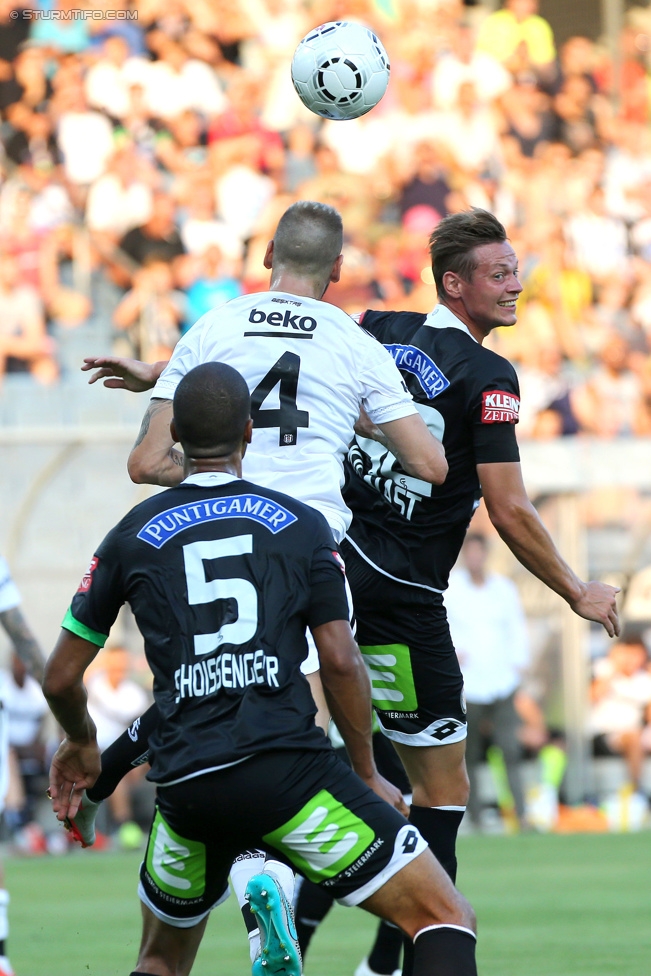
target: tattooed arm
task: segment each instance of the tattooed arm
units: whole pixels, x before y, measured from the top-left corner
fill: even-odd
[[[42,682],[45,659],[38,643],[18,607],[15,607],[0,613],[0,622],[5,630],[16,652],[28,671],[37,681]]]
[[[184,457],[182,452],[174,448],[174,442],[170,432],[170,423],[172,419],[172,400],[152,398],[142,421],[141,428],[128,460],[128,472],[133,482],[152,484],[167,487],[175,486],[183,480],[184,474],[183,469]]]

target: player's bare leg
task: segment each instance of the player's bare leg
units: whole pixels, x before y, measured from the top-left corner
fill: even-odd
[[[457,890],[447,874],[429,851],[425,850],[360,906],[399,926],[413,942],[413,976],[476,976],[475,947],[476,920],[471,906]]]
[[[206,927],[208,916],[192,928],[181,928],[172,926],[160,920],[144,904],[142,904],[143,932],[136,970],[130,976],[188,976],[193,964]]]

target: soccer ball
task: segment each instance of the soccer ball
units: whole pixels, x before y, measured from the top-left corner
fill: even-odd
[[[314,29],[299,43],[293,57],[291,69],[292,80],[296,91],[304,105],[317,115],[330,119],[345,120],[357,118],[367,113],[380,101],[386,90],[389,81],[390,67],[385,49],[373,31],[361,24],[350,22],[329,22]]]

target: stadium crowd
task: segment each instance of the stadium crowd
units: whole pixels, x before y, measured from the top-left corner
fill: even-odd
[[[145,359],[166,358],[178,339],[204,311],[240,294],[266,287],[263,252],[281,213],[295,198],[326,201],[341,211],[347,236],[343,278],[326,297],[350,312],[368,307],[428,311],[436,301],[426,251],[427,237],[441,216],[476,205],[490,209],[505,224],[518,255],[525,290],[519,304],[518,327],[491,340],[518,367],[524,396],[519,436],[542,438],[585,432],[608,436],[651,433],[651,152],[649,62],[651,15],[645,7],[629,10],[616,67],[605,48],[584,37],[572,37],[557,48],[550,25],[537,14],[537,0],[509,0],[496,12],[454,1],[390,3],[380,0],[100,0],[91,19],[30,19],[15,0],[0,0],[0,114],[3,151],[0,172],[0,372],[29,372],[36,382],[49,383],[77,369],[83,353],[131,352]],[[362,20],[375,28],[389,51],[393,75],[387,95],[370,115],[345,123],[322,121],[302,107],[290,83],[289,64],[296,42],[316,23],[342,18]],[[39,0],[38,9],[62,12],[85,9],[85,0]]]

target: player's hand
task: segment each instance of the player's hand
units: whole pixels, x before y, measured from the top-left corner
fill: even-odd
[[[569,605],[581,617],[601,624],[612,638],[620,635],[620,624],[615,596],[620,592],[619,588],[596,581],[592,581],[586,584],[583,592],[579,599]]]
[[[93,786],[101,771],[100,752],[96,742],[81,744],[72,742],[65,737],[53,758],[50,771],[49,789],[48,793],[52,801],[52,806],[58,820],[63,821],[68,817],[74,818],[79,808],[83,791]]]
[[[368,786],[378,795],[406,817],[409,817],[409,809],[400,790],[377,772],[371,777],[364,780]]]
[[[152,388],[166,365],[163,361],[152,364],[144,363],[134,359],[108,356],[86,357],[82,366],[82,371],[97,369],[89,379],[90,385],[104,378],[104,387],[116,389],[123,389],[138,393],[146,391]]]

